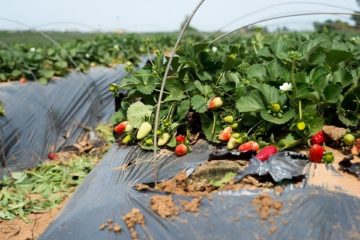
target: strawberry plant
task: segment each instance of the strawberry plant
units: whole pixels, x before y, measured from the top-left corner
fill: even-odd
[[[171,136],[167,144],[161,145],[171,148],[176,147],[176,136],[180,134],[189,137],[198,135],[215,144],[227,145],[227,149],[233,149],[247,142],[253,142],[257,144],[256,150],[267,145],[276,145],[276,149],[283,150],[308,141],[313,136],[311,141],[315,144],[323,144],[326,138],[319,133],[324,124],[328,124],[357,129],[360,118],[359,112],[360,102],[358,80],[360,76],[358,60],[360,56],[357,45],[347,37],[322,33],[289,33],[281,35],[261,35],[261,31],[257,31],[254,36],[256,41],[249,39],[241,39],[236,42],[213,45],[206,43],[185,44],[179,48],[172,64],[165,88],[160,114],[160,129],[158,133],[149,132],[149,136],[156,134],[161,138],[165,132]],[[120,109],[116,114],[118,121],[129,121],[139,132],[138,125],[146,120],[151,126],[154,121],[154,110],[158,104],[159,89],[168,58],[160,49],[156,57],[142,69],[132,72],[118,84],[112,86],[112,90],[116,96],[122,91],[127,91],[127,95],[122,100]],[[151,149],[148,144],[144,149]],[[144,147],[142,140],[139,144]],[[134,108],[141,105],[139,109]]]

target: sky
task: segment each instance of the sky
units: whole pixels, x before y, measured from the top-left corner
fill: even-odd
[[[0,29],[6,29],[25,30],[31,27],[42,30],[57,30],[64,31],[68,30],[89,31],[118,31],[139,32],[172,31],[178,30],[186,15],[190,14],[199,1],[197,0],[105,0],[100,1],[95,0],[0,0]],[[235,0],[205,0],[191,23],[193,27],[203,31],[215,31],[236,19],[241,19],[222,30],[229,30],[267,18],[288,14],[315,12],[352,12],[349,10],[360,10],[355,0],[317,0],[307,1],[285,0],[253,0],[249,1]],[[261,25],[274,29],[285,26],[294,30],[310,30],[314,21],[323,21],[327,19],[339,19],[351,23],[348,16],[317,15],[282,19],[274,21],[268,21]]]

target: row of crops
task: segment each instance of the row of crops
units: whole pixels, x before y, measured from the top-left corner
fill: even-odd
[[[19,43],[11,45],[0,42],[0,81],[10,81],[23,79],[32,80],[36,80],[45,83],[54,77],[61,77],[73,70],[82,71],[86,71],[91,67],[100,66],[98,65],[109,67],[128,62],[137,63],[141,56],[146,56],[153,53],[157,48],[166,49],[175,43],[175,34],[153,34],[148,36],[144,35],[126,34],[103,34],[89,39],[82,39],[67,41],[60,43],[54,42],[45,38],[45,36],[43,41],[48,41],[48,44],[42,46],[35,43],[29,43],[23,44]],[[193,36],[188,39],[195,39]]]
[[[121,102],[121,108],[114,116],[119,125],[114,129],[123,145],[138,143],[143,149],[153,149],[154,134],[158,136],[157,145],[174,148],[181,143],[187,144],[187,150],[183,145],[179,155],[190,150],[189,143],[200,136],[211,142],[227,144],[229,150],[247,141],[256,141],[260,146],[275,145],[280,149],[286,149],[308,142],[311,136],[319,132],[325,124],[346,128],[348,133],[359,135],[360,105],[360,37],[331,33],[301,33],[263,34],[259,29],[249,38],[238,38],[234,41],[208,43],[184,44],[179,48],[173,62],[165,87],[164,96],[161,105],[159,130],[154,133],[155,111],[158,104],[159,89],[168,59],[163,52],[159,52],[156,58],[143,69],[133,72],[119,83],[110,88],[117,97],[124,89],[128,92]]]

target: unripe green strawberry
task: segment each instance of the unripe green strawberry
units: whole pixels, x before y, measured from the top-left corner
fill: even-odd
[[[127,124],[126,125],[125,132],[129,133],[130,132],[133,130],[133,127],[126,121]]]
[[[130,135],[131,134],[127,135],[123,138],[122,143],[123,144],[127,145],[125,144],[127,144],[132,140],[132,136]]]
[[[241,144],[245,142],[245,140],[241,135],[240,137],[236,138],[236,142],[239,144]]]
[[[215,97],[211,99],[208,104],[208,108],[209,110],[213,110],[218,109],[222,107],[223,103],[222,99],[219,97]]]
[[[306,125],[304,121],[299,121],[301,122],[297,122],[296,126],[299,131],[303,131],[306,127]]]
[[[238,128],[238,123],[234,123],[230,126],[234,129]]]
[[[137,133],[137,137],[135,137],[139,140],[143,139],[144,138],[150,133],[152,129],[152,125],[148,122],[143,122],[140,126]]]
[[[232,124],[234,121],[234,117],[230,115],[227,116],[222,119],[227,123]]]
[[[227,143],[227,149],[231,150],[237,147],[238,145],[239,147],[239,143],[237,143],[236,138],[232,137],[231,137]]]
[[[355,143],[355,139],[354,135],[350,134],[346,134],[343,138],[343,140],[345,144],[346,145],[351,146]]]
[[[164,146],[169,141],[171,136],[170,135],[169,133],[163,133],[158,140],[158,146]]]
[[[271,105],[271,110],[276,113],[279,112],[280,112],[281,108],[280,104],[276,103],[275,103]]]
[[[150,146],[153,145],[153,139],[152,138],[148,138],[147,140],[146,138],[145,144]]]
[[[236,139],[237,138],[239,138],[241,136],[240,133],[232,133],[231,136]]]
[[[329,164],[333,163],[334,161],[334,157],[332,152],[327,152],[325,153],[324,154],[322,160],[324,163]]]

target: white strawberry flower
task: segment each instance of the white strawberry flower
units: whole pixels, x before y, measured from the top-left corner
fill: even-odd
[[[213,46],[212,49],[213,52],[216,52],[218,50],[217,47]]]
[[[90,58],[90,54],[86,53],[88,54],[85,54],[86,59],[87,58]]]
[[[282,83],[284,84],[280,86],[279,89],[284,92],[289,91],[293,90],[292,89],[292,84],[290,83],[284,82],[286,83]]]
[[[36,49],[34,48],[30,48],[30,52],[35,52]]]

